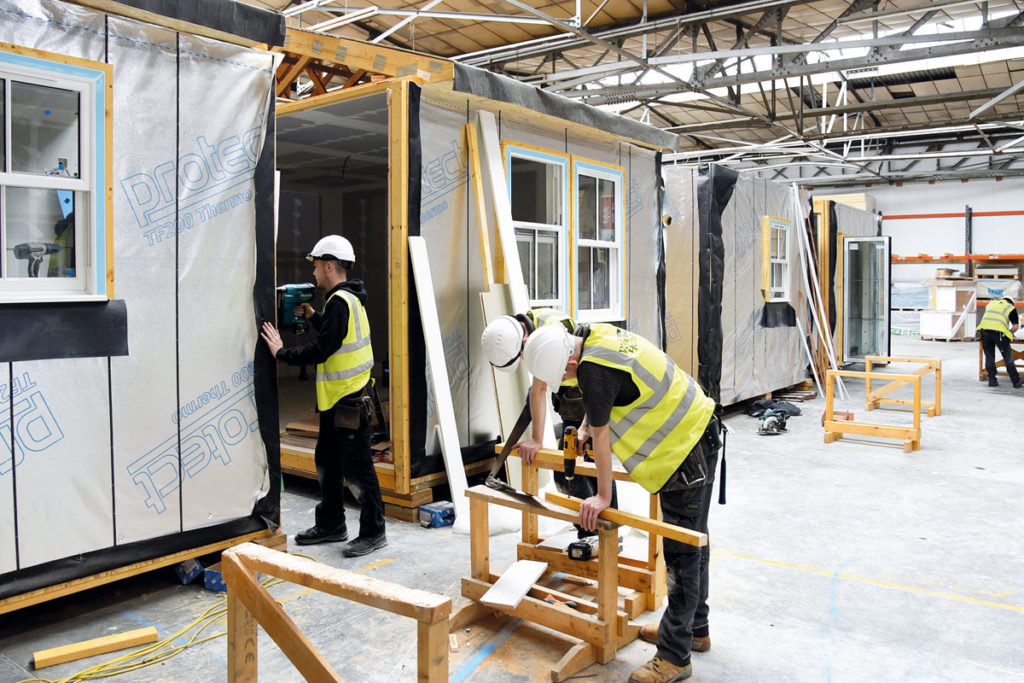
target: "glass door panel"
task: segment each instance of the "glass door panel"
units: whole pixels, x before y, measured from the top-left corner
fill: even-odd
[[[890,345],[890,237],[854,238],[844,239],[843,300],[843,361],[848,362],[858,362],[870,355],[889,355]]]

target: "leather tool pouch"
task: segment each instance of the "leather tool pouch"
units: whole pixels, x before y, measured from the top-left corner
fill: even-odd
[[[707,461],[703,443],[700,443],[701,447],[693,449],[681,465],[677,471],[682,485],[680,488],[692,488],[703,484],[707,477]]]
[[[336,428],[352,430],[358,429],[362,419],[369,420],[373,413],[373,403],[366,387],[360,394],[354,396],[350,395],[342,399],[334,407],[334,424]]]
[[[552,397],[553,406],[563,420],[564,421],[580,423],[585,415],[585,410],[582,392],[577,385],[569,387],[561,387],[556,394]]]

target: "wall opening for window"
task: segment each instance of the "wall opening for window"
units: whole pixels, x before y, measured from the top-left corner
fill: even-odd
[[[14,47],[9,51],[0,50],[0,269],[0,302],[56,301],[105,299],[112,296],[112,282],[107,274],[109,239],[106,181],[110,134],[106,113],[110,95],[110,66]]]
[[[790,238],[792,227],[791,221],[765,215],[762,219],[763,249],[762,287],[767,302],[790,302]]]
[[[573,160],[576,215],[574,235],[576,263],[575,312],[577,318],[583,321],[604,321],[624,319],[623,303],[624,299],[622,201],[623,174],[622,169]]]
[[[517,246],[524,279],[532,306],[567,309],[566,264],[567,245],[566,234],[567,178],[568,158],[525,147],[508,145],[506,149],[510,201]]]

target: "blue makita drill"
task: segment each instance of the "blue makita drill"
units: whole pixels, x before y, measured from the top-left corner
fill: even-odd
[[[309,324],[303,317],[295,315],[295,309],[302,304],[312,301],[315,291],[315,285],[308,283],[299,283],[295,284],[287,284],[277,287],[278,299],[278,329],[286,330],[296,334],[303,334],[308,330]]]

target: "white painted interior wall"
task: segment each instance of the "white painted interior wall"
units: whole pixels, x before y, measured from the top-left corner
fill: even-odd
[[[908,183],[901,186],[873,186],[842,191],[852,193],[865,192],[875,199],[876,210],[884,216],[894,215],[949,213],[964,213],[967,205],[973,210],[973,253],[1024,254],[1024,216],[977,216],[978,212],[1009,211],[1024,211],[1024,178],[1007,178],[1000,181],[993,179],[972,180],[965,182]],[[882,220],[882,233],[892,237],[892,254],[910,256],[919,254],[940,255],[947,253],[960,254],[964,252],[965,218],[943,218]],[[893,266],[892,277],[894,282],[920,282],[934,275],[937,264],[907,264]],[[950,264],[956,270],[963,265]]]

